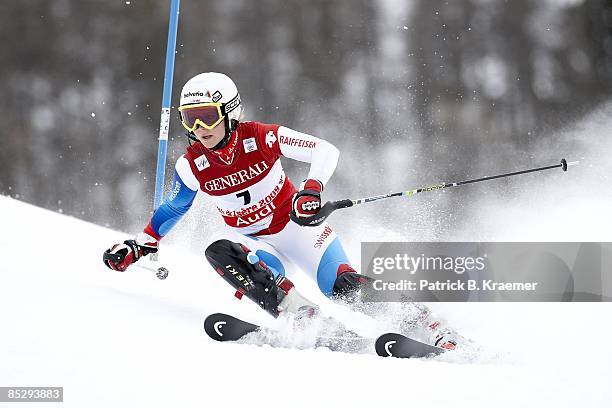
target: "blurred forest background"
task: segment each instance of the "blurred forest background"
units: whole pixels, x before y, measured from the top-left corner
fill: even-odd
[[[513,170],[524,165],[539,166],[559,162],[554,146],[556,131],[578,119],[609,97],[612,83],[612,1],[600,0],[228,0],[220,1],[182,0],[173,93],[174,107],[184,81],[202,71],[217,71],[229,74],[239,86],[248,119],[280,124],[330,140],[342,150],[341,162],[327,192],[326,199],[351,198]],[[152,204],[169,7],[169,0],[4,0],[0,2],[0,31],[2,38],[0,73],[1,110],[0,193],[71,215],[134,233],[148,220]],[[170,180],[173,164],[188,142],[173,110],[166,180]],[[435,204],[439,213],[458,214],[457,206],[469,191],[458,191]],[[287,171],[299,183],[307,167],[286,160]],[[550,140],[550,157],[530,154],[532,146]]]

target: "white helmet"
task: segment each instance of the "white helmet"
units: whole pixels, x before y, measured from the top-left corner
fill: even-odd
[[[197,75],[187,81],[181,90],[180,106],[210,102],[222,103],[221,112],[225,115],[226,137],[228,139],[240,120],[242,114],[243,108],[238,90],[234,82],[225,74],[213,72],[205,72]]]

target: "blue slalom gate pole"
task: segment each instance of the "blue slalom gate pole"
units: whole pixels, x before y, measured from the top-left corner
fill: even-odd
[[[167,43],[164,80],[159,134],[159,139],[154,201],[154,211],[161,205],[163,198],[163,192],[165,180],[165,173],[167,150],[167,144],[169,131],[172,89],[176,47],[180,0],[171,0],[170,8],[168,38]]]

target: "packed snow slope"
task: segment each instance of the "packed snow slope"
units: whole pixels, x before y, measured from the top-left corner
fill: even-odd
[[[208,267],[202,255],[167,245],[160,260],[171,270],[168,279],[160,282],[149,270],[133,267],[125,273],[111,272],[101,263],[101,252],[113,242],[125,239],[127,235],[0,196],[0,211],[5,214],[4,233],[0,239],[0,386],[64,386],[64,407],[146,407],[263,406],[324,407],[334,406],[497,407],[603,407],[612,405],[612,351],[607,344],[612,334],[611,303],[543,303],[435,304],[434,309],[482,347],[482,355],[474,359],[453,358],[420,360],[383,359],[375,356],[335,353],[325,349],[297,350],[238,344],[221,344],[208,339],[202,329],[203,318],[213,312],[226,312],[261,323],[274,325],[274,321],[245,299],[238,302],[228,285]],[[325,311],[350,321],[357,318],[322,300]],[[314,286],[303,285],[310,296]]]

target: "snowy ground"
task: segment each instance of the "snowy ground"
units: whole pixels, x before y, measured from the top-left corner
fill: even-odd
[[[167,245],[161,261],[171,269],[167,281],[158,281],[151,272],[137,267],[126,273],[114,273],[102,266],[101,253],[112,242],[125,239],[126,235],[0,196],[0,211],[6,215],[0,246],[2,261],[0,268],[0,386],[64,386],[65,403],[52,405],[76,407],[141,407],[264,406],[352,406],[479,407],[503,406],[603,407],[612,405],[612,352],[607,344],[612,334],[612,303],[552,303],[436,304],[436,310],[484,348],[483,356],[475,361],[413,360],[384,359],[371,355],[350,355],[321,349],[300,351],[214,342],[203,335],[202,320],[209,312],[224,311],[265,324],[275,323],[251,304],[234,299],[228,286],[207,268],[201,256]]]

